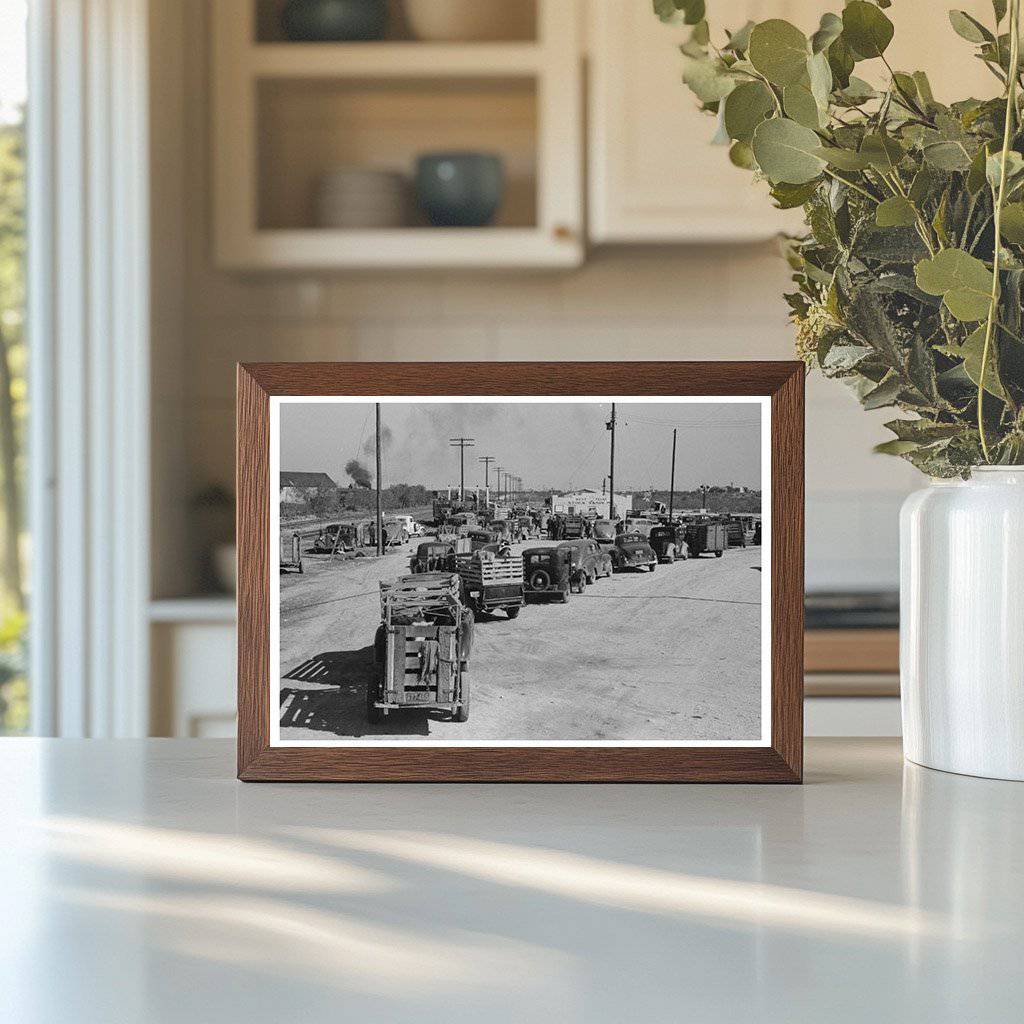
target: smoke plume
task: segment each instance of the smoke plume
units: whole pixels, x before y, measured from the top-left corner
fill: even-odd
[[[372,485],[372,477],[368,469],[361,464],[358,460],[352,459],[346,463],[345,470],[357,487],[364,488],[370,488]]]

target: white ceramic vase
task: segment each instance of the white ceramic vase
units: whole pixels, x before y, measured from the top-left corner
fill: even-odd
[[[900,659],[904,753],[909,760],[928,767],[963,774],[1024,781],[1024,467],[976,467],[969,481],[936,481],[908,497],[901,512],[901,616]]]

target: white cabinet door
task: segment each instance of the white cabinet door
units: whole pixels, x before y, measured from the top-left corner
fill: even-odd
[[[589,195],[590,237],[593,242],[696,242],[758,239],[796,228],[801,222],[799,211],[783,213],[771,206],[765,183],[755,184],[750,173],[730,164],[726,147],[709,145],[717,127],[713,118],[699,111],[695,99],[681,81],[682,66],[678,46],[688,37],[689,27],[664,25],[655,17],[650,0],[589,0]],[[823,4],[806,0],[738,0],[711,8],[716,39],[724,28],[739,28],[747,19],[788,18],[806,31],[816,28]]]

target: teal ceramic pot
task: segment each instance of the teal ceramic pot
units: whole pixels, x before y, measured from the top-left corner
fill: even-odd
[[[475,152],[441,152],[422,155],[417,161],[416,174],[416,190],[420,206],[434,226],[477,227],[489,224],[495,215],[503,197],[504,187],[504,171],[502,159],[494,154]]]
[[[281,13],[282,28],[288,40],[308,42],[367,41],[382,39],[387,26],[387,0],[288,0]]]

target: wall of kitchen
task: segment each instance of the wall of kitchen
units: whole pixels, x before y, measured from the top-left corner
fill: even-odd
[[[159,118],[166,160],[157,167],[156,228],[166,240],[158,294],[167,295],[169,315],[155,355],[154,399],[158,448],[156,531],[190,530],[193,496],[211,485],[234,486],[234,365],[238,360],[609,359],[792,358],[792,333],[781,296],[788,274],[774,243],[597,248],[579,269],[534,271],[398,271],[246,274],[215,269],[211,255],[208,12],[202,0],[188,0],[176,11],[164,12],[161,30],[171,53],[179,32],[183,61],[165,66]],[[818,589],[894,587],[897,579],[896,509],[915,481],[913,471],[896,460],[871,454],[871,445],[884,438],[885,412],[866,416],[840,383],[808,379],[807,453],[808,587]],[[197,558],[161,560],[156,552],[156,596],[190,592],[196,587]],[[689,481],[682,457],[679,479]]]

